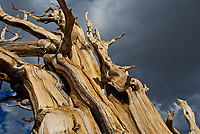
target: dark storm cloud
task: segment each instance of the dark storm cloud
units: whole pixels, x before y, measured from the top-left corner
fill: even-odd
[[[178,1],[180,2],[171,2],[159,2],[159,4],[149,3],[146,4],[150,6],[146,6],[138,8],[145,10],[140,12],[141,18],[134,17],[131,19],[140,21],[138,26],[139,28],[139,35],[133,36],[131,41],[126,43],[124,38],[124,44],[128,44],[126,49],[121,53],[122,57],[131,57],[132,61],[137,64],[140,71],[141,76],[141,80],[153,85],[149,87],[156,92],[152,92],[148,93],[156,99],[157,98],[164,102],[164,98],[168,99],[168,101],[172,100],[173,96],[177,98],[178,96],[184,98],[188,96],[198,92],[197,87],[198,89],[199,84],[198,80],[199,76],[199,72],[200,63],[198,58],[200,55],[199,51],[200,49],[198,34],[200,31],[200,19],[199,14],[200,10],[197,10],[197,3],[192,3],[194,4]],[[123,64],[127,63],[125,59],[130,60],[127,58],[121,60]],[[165,95],[168,94],[169,98],[163,96],[167,96]],[[114,50],[113,53],[117,55],[117,54]],[[116,58],[119,60],[119,57]],[[134,73],[134,69],[132,72]]]
[[[200,84],[199,79],[200,81],[200,41],[199,37],[200,29],[200,0],[194,0],[136,0],[96,0],[92,1],[82,0],[67,0],[68,6],[72,8],[74,15],[78,17],[78,21],[86,32],[86,22],[84,16],[85,9],[89,12],[88,17],[99,30],[103,40],[110,40],[126,32],[126,35],[121,39],[109,47],[109,53],[112,59],[116,64],[123,65],[137,65],[137,68],[130,71],[130,74],[149,86],[150,91],[146,93],[156,106],[163,118],[167,116],[166,110],[175,110],[174,123],[175,127],[184,134],[189,132],[187,124],[183,116],[181,108],[175,103],[177,98],[186,99],[188,103],[194,110],[196,117],[197,124],[200,125],[200,108],[198,103],[200,100],[200,94],[199,90]],[[45,10],[49,7],[51,2],[57,3],[55,0],[46,0],[42,1],[36,0],[22,0],[18,2],[15,0],[6,1],[4,0],[0,0],[0,3],[5,11],[13,15],[14,16],[18,14],[12,10],[11,3],[14,3],[16,7],[30,11],[37,11],[36,14],[43,14]],[[36,39],[26,35],[28,39],[23,39],[26,40]],[[48,29],[53,25],[49,25],[45,28]]]

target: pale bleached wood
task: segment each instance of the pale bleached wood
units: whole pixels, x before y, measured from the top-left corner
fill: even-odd
[[[73,104],[71,100],[71,97],[64,92],[64,86],[59,77],[55,73],[44,70],[30,64],[28,64],[21,59],[10,52],[1,48],[0,49],[0,59],[6,65],[7,70],[3,69],[5,66],[0,68],[5,73],[6,73],[14,79],[19,79],[24,87],[24,89],[28,94],[34,113],[34,117],[31,121],[35,120],[37,124],[41,124],[39,128],[34,128],[33,131],[37,131],[39,133],[63,133],[65,132],[70,133],[74,133],[78,131],[89,134],[95,132],[90,128],[93,124],[88,123],[88,118],[85,113],[78,109],[74,108]],[[18,62],[22,63],[17,67]],[[12,70],[18,71],[15,73],[13,73]],[[57,127],[52,129],[52,125]],[[19,104],[20,107],[25,108],[24,107]]]
[[[199,134],[200,132],[200,130],[196,123],[195,118],[195,116],[192,110],[189,105],[188,105],[186,101],[179,99],[177,99],[178,105],[182,107],[184,115],[189,125],[190,129],[190,130],[189,134]]]
[[[94,90],[93,87],[87,79],[87,78],[81,70],[81,68],[77,66],[72,63],[65,57],[64,57],[60,54],[58,54],[56,58],[54,55],[45,55],[44,60],[47,64],[52,63],[57,72],[61,75],[69,82],[71,88],[76,90],[76,91],[84,102],[89,106],[92,111],[96,111],[93,113],[99,124],[98,124],[101,129],[102,132],[105,133],[110,133],[124,131],[123,127],[120,124],[117,119],[113,114],[109,107],[108,107],[102,102],[100,98]]]
[[[40,18],[37,18],[37,21],[40,22],[47,24],[53,22],[57,24],[58,26],[57,30],[61,30],[64,34],[65,24],[65,17],[63,12],[60,8],[60,6],[57,6],[52,3],[50,3],[57,7],[59,8],[54,8],[51,6],[46,10],[44,15],[35,15],[35,16]]]
[[[167,109],[168,116],[166,122],[167,127],[168,127],[173,134],[180,134],[180,133],[176,128],[172,126],[173,122],[174,111],[173,111],[170,113]]]
[[[16,10],[20,12],[24,13],[24,17],[23,20],[28,20],[28,16],[30,16],[35,19],[39,19],[34,15],[31,14],[36,12],[27,12],[26,10],[22,10],[15,7],[13,3],[12,5],[14,10]]]
[[[7,104],[5,104],[9,107],[19,106],[21,108],[26,110],[33,111],[32,108],[27,107],[24,105],[30,105],[30,103],[26,104],[28,103],[20,102],[18,102],[18,104],[11,105]]]
[[[56,46],[48,39],[41,39],[39,40],[35,40],[22,42],[16,41],[15,42],[9,41],[0,41],[0,47],[1,47],[14,53],[21,57],[41,57],[46,53],[55,53],[57,50]]]
[[[138,80],[133,78],[132,79],[130,75],[128,75],[127,71],[135,67],[134,65],[129,67],[125,66],[126,67],[122,67],[113,63],[107,53],[108,47],[110,44],[114,43],[115,40],[120,38],[124,36],[124,34],[110,41],[102,41],[99,32],[97,28],[95,28],[94,34],[93,31],[93,27],[91,22],[88,18],[87,16],[88,12],[86,10],[86,14],[85,14],[87,22],[87,37],[90,42],[93,46],[94,50],[97,54],[101,65],[102,81],[106,86],[106,90],[109,97],[113,104],[118,106],[119,107],[120,105],[115,103],[111,100],[115,98],[125,103],[129,104],[129,112],[131,113],[135,120],[135,125],[138,129],[137,132],[142,133],[170,133],[169,129],[168,129],[164,123],[163,119],[159,116],[155,116],[155,115],[159,115],[148,99],[145,94],[147,87],[143,87],[143,86]],[[132,129],[130,133],[137,133]],[[159,124],[159,126],[156,125]],[[127,128],[129,127],[128,125]]]
[[[20,28],[25,31],[28,32],[34,36],[40,39],[47,39],[49,38],[58,42],[60,41],[60,37],[56,35],[51,33],[52,32],[47,31],[42,27],[40,27],[34,24],[29,21],[25,20],[22,20],[16,17],[14,17],[4,12],[0,4],[0,20],[5,23],[12,26]]]
[[[71,35],[73,28],[75,20],[75,17],[73,16],[72,9],[68,8],[66,2],[63,0],[57,0],[64,14],[65,25],[64,26],[64,37],[62,43],[62,44],[59,51],[63,53],[64,55],[68,54],[69,56],[69,52],[71,51],[72,42],[71,39]]]
[[[2,30],[1,37],[1,38],[0,42],[5,41],[12,41],[10,42],[15,41],[20,39],[20,40],[25,36],[19,37],[19,35],[20,31],[17,32],[19,33],[13,33],[12,31],[8,30],[8,26],[4,26],[6,27]],[[9,39],[5,39],[5,36],[6,32],[9,32],[15,36]]]
[[[108,46],[113,43],[116,39],[123,37],[124,36],[119,36],[118,38],[114,39],[111,42],[107,41],[109,42],[102,41],[98,30],[95,26],[95,31],[93,34],[93,27],[91,22],[88,18],[87,16],[88,12],[86,10],[85,16],[88,23],[87,24],[87,37],[90,42],[94,48],[95,54],[96,52],[98,57],[101,65],[101,71],[102,75],[101,78],[103,82],[104,83],[112,86],[116,88],[117,91],[121,92],[127,90],[127,88],[131,86],[132,84],[131,79],[130,81],[131,76],[128,75],[126,71],[129,69],[133,68],[136,66],[127,67],[129,68],[125,67],[126,68],[117,65],[113,63],[108,55],[107,50],[108,50]]]

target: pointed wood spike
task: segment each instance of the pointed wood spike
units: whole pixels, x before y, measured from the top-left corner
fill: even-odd
[[[190,133],[192,134],[193,133],[197,134],[198,133],[199,134],[200,132],[200,130],[196,123],[195,118],[195,116],[192,110],[189,106],[186,101],[179,99],[177,99],[178,105],[182,107],[184,115],[189,125],[190,129]]]
[[[12,5],[14,10],[15,9],[16,9],[13,3]]]
[[[122,67],[126,70],[124,71],[127,71],[131,69],[138,67],[134,65],[130,66],[126,66]]]
[[[114,39],[113,39],[110,41],[108,41],[108,46],[110,46],[112,44],[118,39],[122,38],[126,33],[123,33],[123,34]]]
[[[172,126],[173,122],[174,111],[173,111],[170,113],[167,109],[168,116],[166,122],[166,124],[170,131],[174,134],[180,134],[180,133],[177,129]]]
[[[19,14],[17,14],[15,18],[19,18]]]
[[[169,114],[170,113],[167,109],[167,113]]]
[[[7,31],[8,26],[4,26],[6,27],[2,30],[1,35],[1,40],[5,40],[5,34]]]
[[[145,83],[144,85],[144,90],[145,92],[149,91],[149,89]]]

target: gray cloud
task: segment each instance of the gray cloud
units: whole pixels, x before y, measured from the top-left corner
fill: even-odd
[[[191,1],[189,0],[181,1],[183,0],[155,0],[151,1],[141,0],[96,0],[92,1],[82,0],[67,0],[68,6],[72,8],[74,15],[78,17],[78,21],[86,32],[86,22],[84,16],[84,12],[86,9],[89,13],[89,18],[100,31],[102,39],[109,40],[116,37],[125,32],[127,33],[125,37],[117,41],[109,49],[109,53],[112,59],[116,64],[123,65],[129,65],[133,64],[138,66],[137,68],[130,71],[130,74],[149,86],[150,90],[147,94],[154,103],[164,119],[166,118],[166,110],[175,110],[174,124],[180,132],[184,134],[189,132],[189,129],[181,111],[175,103],[177,98],[186,99],[188,103],[194,110],[197,124],[200,124],[200,109],[198,104],[199,100],[200,74],[200,63],[199,58],[200,42],[199,38],[200,28],[200,9],[199,7],[200,1],[196,0]],[[15,3],[16,7],[26,9],[30,11],[37,11],[37,14],[43,14],[46,9],[50,6],[50,2],[56,3],[55,0],[47,1],[48,0],[40,1],[22,0],[19,2],[14,1],[16,0],[6,1],[0,0],[0,2],[5,11],[15,16],[17,13],[12,11],[11,3]],[[32,37],[27,35],[26,41],[33,39]],[[49,25],[45,28],[49,29],[54,25]]]

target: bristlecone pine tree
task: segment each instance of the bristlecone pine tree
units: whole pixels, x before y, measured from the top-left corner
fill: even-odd
[[[168,112],[168,117],[165,123],[145,93],[148,89],[145,84],[144,87],[140,81],[128,75],[128,71],[136,66],[120,66],[113,63],[108,55],[108,47],[118,39],[124,36],[124,34],[110,41],[102,41],[98,29],[93,27],[91,22],[87,16],[88,12],[86,11],[85,16],[87,23],[87,41],[81,27],[72,13],[71,9],[67,7],[65,0],[57,0],[59,7],[53,4],[44,15],[40,16],[28,11],[19,9],[13,5],[13,9],[24,13],[24,18],[20,19],[18,16],[14,17],[4,12],[0,6],[0,20],[8,25],[20,28],[25,31],[38,38],[37,40],[21,42],[16,40],[23,38],[9,30],[7,26],[2,30],[0,44],[0,82],[4,81],[10,83],[12,90],[16,92],[16,96],[8,96],[0,100],[0,102],[4,102],[8,100],[14,100],[19,103],[7,106],[18,106],[25,109],[33,111],[34,117],[29,120],[24,118],[21,119],[28,122],[35,121],[31,134],[55,134],[59,133],[100,134],[136,134],[140,133],[145,134],[158,134],[179,133],[172,125],[174,112]],[[194,114],[185,101],[178,100],[178,104],[183,108],[184,114],[190,127],[190,134],[200,134],[200,130],[196,124]],[[43,28],[36,25],[27,20],[28,17],[31,17],[42,23],[53,23],[57,24],[59,32],[48,31]],[[29,63],[19,57],[42,57],[45,65]],[[5,39],[5,32],[10,32],[15,35],[12,39]],[[99,65],[92,51],[98,56]],[[26,106],[31,104],[31,108]],[[106,89],[107,96],[104,94]],[[27,98],[29,102],[24,101]]]

